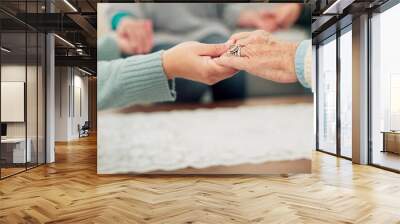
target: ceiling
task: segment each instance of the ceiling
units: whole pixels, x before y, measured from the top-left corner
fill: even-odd
[[[91,71],[92,73],[96,73],[96,33],[97,19],[96,4],[101,1],[91,0],[47,0],[47,6],[45,0],[0,0],[0,25],[2,33],[2,45],[11,51],[6,55],[9,61],[24,61],[26,55],[30,58],[34,58],[43,46],[37,45],[36,34],[47,32],[56,33],[55,43],[56,65],[61,65],[78,66]],[[2,51],[2,56],[6,53]]]

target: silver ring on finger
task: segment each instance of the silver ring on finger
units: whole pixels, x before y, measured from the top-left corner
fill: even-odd
[[[232,45],[230,46],[228,51],[229,53],[229,55],[237,57],[241,57],[241,47],[243,47],[237,44]]]

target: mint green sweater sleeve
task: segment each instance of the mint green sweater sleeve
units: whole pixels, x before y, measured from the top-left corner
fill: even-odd
[[[304,40],[299,43],[299,44],[296,50],[295,57],[295,70],[297,77],[298,81],[305,87],[307,88],[311,88],[313,83],[312,76],[312,55],[311,40]]]
[[[139,103],[146,103],[170,101],[175,100],[176,93],[174,87],[174,81],[168,81],[164,72],[162,64],[162,57],[163,51],[156,52],[151,54],[133,56],[126,58],[120,58],[120,53],[116,44],[112,37],[109,36],[98,40],[98,63],[97,67],[98,73],[97,79],[98,95],[97,105],[99,110],[118,107],[123,107]]]
[[[100,110],[116,107],[122,107],[139,103],[145,103],[171,101],[175,100],[175,93],[173,85],[170,85],[163,70],[161,59],[162,51],[147,55],[133,56],[124,59],[120,59],[109,61],[98,61],[98,100],[97,105]]]

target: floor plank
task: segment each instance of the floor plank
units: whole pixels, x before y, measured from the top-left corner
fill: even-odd
[[[96,138],[92,136],[66,144],[56,144],[56,163],[40,167],[0,181],[0,223],[400,223],[400,175],[369,166],[354,165],[349,161],[317,152],[313,153],[313,174],[278,176],[245,176],[241,175],[231,176],[131,176],[127,175],[101,176],[96,175]]]

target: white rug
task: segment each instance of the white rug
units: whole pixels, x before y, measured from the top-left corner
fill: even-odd
[[[141,172],[147,172],[157,170],[172,170],[189,167],[202,168],[218,165],[236,165],[246,163],[261,163],[271,161],[306,159],[311,159],[311,152],[313,148],[313,104],[294,104],[290,105],[279,105],[248,107],[209,109],[203,109],[191,111],[181,111],[125,114],[115,113],[99,113],[98,124],[98,174]]]

